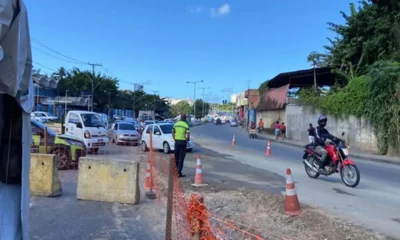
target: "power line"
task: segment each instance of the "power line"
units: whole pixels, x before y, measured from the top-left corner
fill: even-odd
[[[50,70],[54,72],[57,72],[57,70],[55,70],[44,65],[37,62],[32,62],[35,64]]]
[[[82,64],[82,63],[74,61],[67,60],[53,55],[51,54],[41,50],[37,48],[32,46],[32,48],[36,50],[37,51],[52,57],[66,62],[78,64]],[[85,65],[87,65],[86,63]]]
[[[36,39],[32,37],[31,36],[31,40],[36,43],[49,50],[64,57],[76,62],[78,62],[82,64],[88,64],[88,63],[72,58],[61,53],[49,47],[43,43]]]

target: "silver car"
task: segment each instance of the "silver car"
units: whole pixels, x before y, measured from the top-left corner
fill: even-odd
[[[140,140],[140,136],[136,129],[135,124],[134,124],[130,122],[118,121],[113,124],[112,131],[112,136],[111,138],[113,143],[116,143],[117,145],[121,143],[126,144],[131,144],[138,145]]]

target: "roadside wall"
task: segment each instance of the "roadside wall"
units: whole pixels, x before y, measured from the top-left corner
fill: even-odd
[[[257,126],[260,119],[263,119],[265,129],[266,128],[273,128],[274,125],[276,121],[284,122],[286,125],[287,120],[286,116],[286,112],[285,109],[281,109],[283,110],[277,110],[261,111],[257,111],[256,118]]]
[[[371,152],[378,152],[377,144],[377,140],[374,134],[371,124],[366,120],[357,118],[352,116],[341,119],[328,115],[327,114],[328,119],[327,130],[334,135],[340,137],[342,132],[345,132],[345,139],[350,147]],[[308,142],[308,134],[307,130],[310,123],[312,123],[315,127],[317,124],[317,120],[321,113],[317,111],[313,113],[310,109],[297,105],[288,105],[286,106],[287,132],[287,139],[305,142]]]

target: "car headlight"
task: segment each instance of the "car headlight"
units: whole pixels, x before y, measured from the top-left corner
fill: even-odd
[[[119,137],[124,137],[124,134],[119,134]]]
[[[173,142],[176,141],[172,138],[169,140]]]

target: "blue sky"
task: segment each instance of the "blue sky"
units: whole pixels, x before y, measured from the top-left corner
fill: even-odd
[[[28,10],[33,51],[34,67],[39,68],[44,72],[50,73],[62,65],[68,69],[73,67],[90,68],[86,65],[63,61],[65,58],[43,47],[39,42],[50,48],[79,61],[101,63],[105,68],[96,69],[120,79],[120,89],[131,89],[133,82],[144,83],[145,91],[158,90],[162,96],[180,98],[193,96],[193,86],[185,81],[205,80],[199,87],[209,87],[205,94],[212,93],[211,100],[216,101],[228,98],[232,92],[244,91],[247,87],[247,81],[251,79],[250,88],[258,88],[259,84],[282,72],[309,68],[306,58],[309,52],[316,50],[322,50],[322,46],[327,43],[326,36],[334,36],[327,28],[327,21],[343,23],[340,11],[348,12],[350,0],[342,0],[333,2],[321,0],[289,1],[256,0],[252,1],[236,0],[219,1],[215,0],[117,0],[112,5],[112,1],[98,0],[24,0]]]

